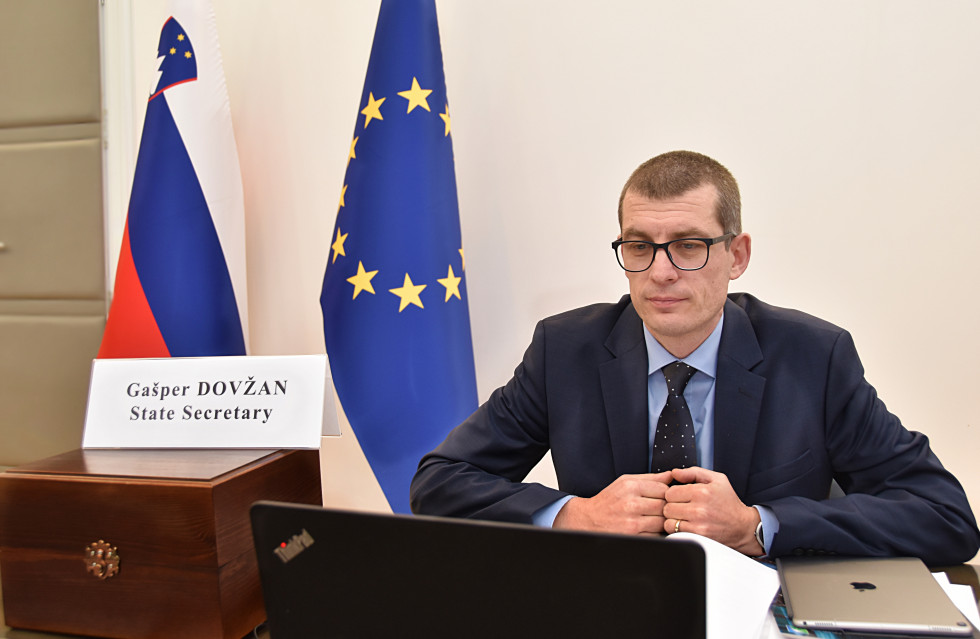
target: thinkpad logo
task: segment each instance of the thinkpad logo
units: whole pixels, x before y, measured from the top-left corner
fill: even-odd
[[[287,541],[281,543],[279,547],[273,550],[277,557],[284,563],[289,562],[313,544],[315,540],[304,528],[300,534],[294,535]]]

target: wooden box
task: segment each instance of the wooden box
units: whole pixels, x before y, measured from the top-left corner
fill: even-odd
[[[5,620],[8,626],[53,632],[124,638],[240,639],[266,618],[248,516],[250,504],[262,499],[321,504],[318,451],[222,450],[78,450],[8,470],[0,475],[0,570]]]

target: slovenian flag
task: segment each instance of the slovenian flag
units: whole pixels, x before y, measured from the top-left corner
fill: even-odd
[[[409,487],[420,458],[441,442],[451,429],[478,407],[466,283],[455,178],[450,116],[434,0],[383,0],[351,145],[321,295],[326,347],[338,398],[365,457],[393,512],[409,513]]]
[[[164,21],[158,46],[159,74],[149,94],[110,310],[98,358],[230,355],[244,355],[248,344],[244,217],[242,184],[213,11],[208,1],[170,1],[170,17]]]

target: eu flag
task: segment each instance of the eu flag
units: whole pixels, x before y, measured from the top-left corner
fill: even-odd
[[[363,451],[393,511],[409,513],[409,485],[420,458],[441,442],[448,432],[477,408],[477,397],[453,159],[451,124],[434,0],[383,0],[349,154],[321,295],[326,347],[338,397]]]

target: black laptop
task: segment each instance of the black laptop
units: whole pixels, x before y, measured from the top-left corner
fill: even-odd
[[[656,538],[557,531],[529,526],[416,516],[363,513],[273,502],[257,502],[251,508],[251,520],[271,639],[306,639],[324,637],[426,637],[433,638],[602,637],[660,639],[705,639],[705,556],[698,544]]]

